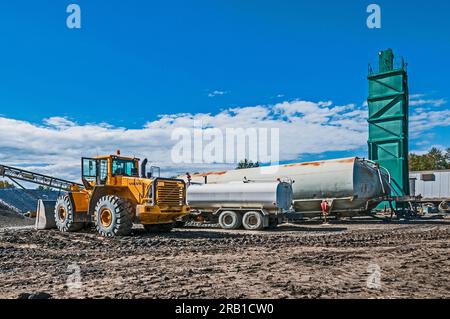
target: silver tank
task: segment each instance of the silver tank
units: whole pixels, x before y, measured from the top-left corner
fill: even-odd
[[[248,208],[254,209],[258,208],[271,212],[281,210],[286,210],[290,209],[292,203],[293,193],[291,184],[283,182],[252,182],[248,183],[240,182],[229,182],[231,183],[211,184],[192,184],[188,186],[187,193],[187,200],[190,207],[195,210],[215,210],[219,208],[239,208],[243,209]]]
[[[193,182],[204,183],[206,178],[207,183],[223,183],[246,180],[257,181],[267,181],[284,180],[293,182],[293,207],[298,212],[321,212],[320,203],[325,199],[333,199],[332,212],[348,213],[365,212],[375,207],[381,201],[380,197],[389,192],[389,184],[387,175],[381,172],[372,162],[355,157],[349,158],[313,162],[289,164],[276,166],[197,174],[191,176]]]

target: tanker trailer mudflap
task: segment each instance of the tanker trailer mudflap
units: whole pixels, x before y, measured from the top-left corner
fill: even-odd
[[[56,201],[39,199],[37,206],[37,212],[35,225],[35,229],[37,230],[56,229],[55,213],[55,209]]]

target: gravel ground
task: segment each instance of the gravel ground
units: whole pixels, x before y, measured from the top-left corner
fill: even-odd
[[[12,212],[5,210],[0,209],[0,228],[13,227],[31,226],[35,223],[33,219],[24,217],[18,214],[19,213]]]
[[[53,231],[37,231],[25,228],[8,229],[0,219],[0,298],[16,298],[26,293],[48,293],[54,298],[450,298],[450,220],[386,223],[373,220],[354,222],[334,222],[330,225],[307,224],[301,225],[284,225],[275,230],[254,233],[246,231],[225,231],[217,229],[177,229],[167,234],[147,234],[138,226],[129,237],[104,239],[89,231],[69,234]]]

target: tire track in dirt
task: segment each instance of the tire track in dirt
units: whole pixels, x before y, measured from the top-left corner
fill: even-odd
[[[232,232],[215,229],[178,229],[168,234],[147,234],[137,227],[130,237],[104,239],[91,232],[74,233],[68,234],[55,231],[36,231],[29,229],[4,229],[0,231],[0,296],[15,299],[20,293],[44,291],[58,298],[106,298],[251,298],[353,298],[450,297],[449,272],[450,222],[390,224],[381,223],[337,224],[329,226],[311,225],[288,225],[273,231],[253,233],[245,231]],[[68,289],[67,280],[71,273],[66,268],[73,263],[80,267],[82,284],[80,289]],[[369,289],[366,282],[371,274],[370,264],[379,267],[381,283],[379,289]]]

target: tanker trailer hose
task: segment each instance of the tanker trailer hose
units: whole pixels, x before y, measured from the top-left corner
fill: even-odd
[[[380,182],[381,184],[383,195],[386,195],[386,192],[384,187],[384,183],[383,183],[380,169],[378,169],[378,173]]]
[[[383,194],[383,195],[387,195],[386,192],[382,178],[382,176],[381,169],[379,167],[375,168],[377,169],[378,174],[382,190]]]
[[[377,163],[371,160],[365,159],[363,160],[367,162],[367,163],[372,164],[375,169],[377,170],[379,179],[381,184],[382,192],[383,190],[383,195],[387,195],[382,178],[382,173],[381,169],[383,169],[385,170],[387,175],[388,175],[388,183],[391,184],[391,176],[389,170],[381,166]]]

